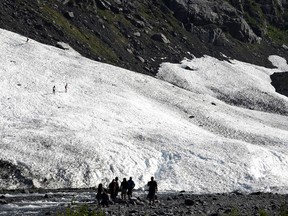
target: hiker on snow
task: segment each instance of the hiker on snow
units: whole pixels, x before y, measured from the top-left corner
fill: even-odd
[[[66,83],[65,86],[65,91],[67,94],[68,83]]]

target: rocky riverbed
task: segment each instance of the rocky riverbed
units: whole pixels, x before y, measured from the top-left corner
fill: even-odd
[[[69,190],[55,190],[51,191],[43,190],[4,191],[0,191],[0,215],[59,215],[64,214],[69,209],[78,209],[84,206],[91,212],[102,212],[106,215],[156,215],[239,215],[288,215],[288,195],[267,193],[261,193],[243,194],[238,192],[226,194],[202,194],[200,195],[187,192],[158,193],[158,199],[155,205],[150,205],[146,197],[146,193],[142,191],[136,191],[131,201],[124,201],[119,199],[107,206],[103,207],[96,204],[94,189],[81,189],[75,190],[71,189]]]

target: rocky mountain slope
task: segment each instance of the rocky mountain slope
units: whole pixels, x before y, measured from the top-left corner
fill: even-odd
[[[0,28],[10,30],[45,43],[55,45],[60,41],[66,42],[83,55],[96,60],[119,66],[139,72],[154,75],[157,71],[159,64],[165,61],[178,62],[185,57],[200,56],[205,54],[222,59],[223,55],[243,61],[265,66],[271,66],[267,58],[270,54],[277,54],[288,59],[288,41],[287,37],[288,15],[288,4],[283,0],[246,0],[242,1],[236,0],[196,0],[148,0],[138,1],[116,0],[51,0],[47,1],[41,0],[23,0],[19,1],[3,0],[0,4]]]

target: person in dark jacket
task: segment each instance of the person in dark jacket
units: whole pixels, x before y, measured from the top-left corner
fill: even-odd
[[[65,86],[65,91],[67,94],[68,87],[68,83],[66,83]]]
[[[128,199],[131,199],[132,195],[132,192],[135,186],[135,184],[133,180],[132,181],[132,177],[130,177],[127,183],[128,183],[128,192],[127,190]]]
[[[152,203],[154,206],[155,202],[155,199],[156,193],[158,189],[157,183],[154,179],[154,177],[151,177],[151,181],[148,182],[148,188],[149,186],[148,193],[148,197],[150,206]]]
[[[119,188],[118,177],[116,177],[116,178],[112,180],[112,181],[109,185],[109,190],[111,197],[112,200],[115,200],[118,194]]]
[[[100,183],[98,186],[97,190],[96,199],[97,199],[97,203],[100,204],[102,200],[103,196],[102,197],[104,190],[103,189],[103,185]]]
[[[127,178],[123,178],[123,182],[122,180],[120,188],[121,190],[121,196],[122,200],[126,200],[126,198],[128,187],[128,183],[126,179]]]
[[[108,207],[109,205],[109,197],[107,189],[104,189],[102,195],[102,199],[100,204],[103,206],[104,206]]]

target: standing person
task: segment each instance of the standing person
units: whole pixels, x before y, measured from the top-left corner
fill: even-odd
[[[66,83],[65,86],[65,91],[67,94],[68,87],[68,83]]]
[[[154,177],[151,177],[151,181],[148,182],[148,188],[149,186],[148,192],[149,190],[148,195],[149,202],[150,206],[152,203],[154,206],[155,202],[155,196],[158,189],[157,184],[157,183],[154,179]]]
[[[122,180],[120,188],[121,190],[121,198],[124,200],[126,200],[126,198],[128,187],[128,183],[126,179],[127,178],[123,178],[123,182]]]
[[[112,181],[109,185],[109,190],[111,195],[111,199],[114,200],[115,200],[118,194],[119,188],[118,177],[116,177],[116,178],[112,180]]]
[[[115,194],[116,192],[116,196],[115,199],[118,195],[119,189],[120,189],[118,179],[118,177],[115,177],[115,186],[116,184],[115,188],[116,186]]]
[[[52,89],[53,94],[55,94],[56,89],[55,84]]]
[[[103,190],[103,191],[101,203],[99,203],[103,206],[104,206],[108,207],[109,205],[109,197],[106,189]]]
[[[109,185],[109,190],[111,197],[111,198],[113,201],[116,197],[116,183],[114,178],[111,183]]]
[[[103,193],[104,191],[103,186],[101,183],[98,185],[96,197],[98,204],[100,204],[103,198]]]
[[[132,196],[132,192],[135,186],[135,184],[133,180],[132,181],[132,177],[130,177],[127,183],[128,183],[128,189],[127,196],[128,194],[128,199],[131,199]]]

